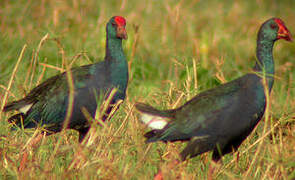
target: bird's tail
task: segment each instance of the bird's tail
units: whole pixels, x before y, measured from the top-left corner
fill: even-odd
[[[8,112],[9,111],[18,109],[22,107],[23,105],[24,104],[20,101],[14,101],[8,104],[3,108],[3,112]]]
[[[142,113],[141,120],[141,121],[149,127],[153,129],[163,129],[173,117],[174,115],[173,110],[163,111],[156,109],[151,106],[142,103],[138,103],[136,104],[135,105],[136,109],[140,111]]]
[[[164,110],[164,111],[156,109],[151,106],[142,103],[138,103],[136,104],[135,105],[136,109],[142,113],[141,117],[141,121],[149,127],[153,129],[154,130],[147,132],[144,136],[148,139],[145,141],[149,142],[153,142],[158,140],[158,138],[157,138],[164,130],[169,121],[174,118],[174,110]]]

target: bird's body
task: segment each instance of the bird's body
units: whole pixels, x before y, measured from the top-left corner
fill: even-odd
[[[220,158],[217,147],[217,142],[219,147],[224,150],[223,152],[232,151],[232,146],[238,148],[241,143],[250,133],[262,117],[265,107],[265,101],[264,88],[260,77],[254,74],[247,74],[247,75],[213,89],[201,93],[189,101],[179,108],[171,110],[167,113],[167,117],[171,119],[166,126],[162,129],[153,130],[145,135],[148,138],[146,142],[163,141],[192,140],[187,147],[181,154],[182,158],[185,159],[188,155],[195,156],[208,151],[214,149],[214,159]],[[141,110],[145,108],[141,103],[136,106]]]
[[[208,151],[213,150],[213,160],[218,161],[223,155],[231,152],[237,149],[240,145],[252,131],[257,124],[261,119],[264,113],[266,105],[266,92],[270,93],[273,85],[274,65],[272,52],[274,41],[280,38],[276,37],[269,37],[268,30],[273,26],[278,31],[284,27],[286,39],[290,40],[289,32],[281,20],[274,18],[264,23],[259,31],[257,43],[257,56],[258,60],[252,73],[249,73],[237,79],[219,86],[210,90],[203,92],[199,94],[179,108],[163,111],[157,110],[147,105],[141,103],[136,105],[137,109],[144,114],[143,119],[153,130],[145,134],[147,142],[164,141],[189,141],[188,145],[181,153],[182,160],[193,157]],[[162,121],[161,126],[157,126],[157,121]]]
[[[126,38],[126,32],[124,28],[119,36],[115,26],[125,26],[125,19],[119,16],[117,16],[112,18],[107,25],[107,36],[106,55],[103,61],[97,63],[74,68],[71,69],[71,74],[73,86],[73,102],[71,105],[69,101],[70,93],[70,84],[67,72],[51,77],[33,89],[27,96],[20,100],[12,102],[4,107],[4,111],[19,110],[21,113],[15,115],[9,118],[9,121],[16,123],[19,127],[24,126],[24,128],[33,128],[38,126],[42,126],[47,130],[49,134],[61,131],[70,105],[72,106],[72,111],[67,128],[78,130],[80,134],[79,140],[81,141],[88,131],[90,125],[82,109],[84,109],[93,117],[96,111],[98,103],[107,98],[112,89],[116,88],[117,90],[111,102],[113,104],[120,100],[124,100],[128,81],[128,66],[122,47],[122,38]],[[110,106],[103,118],[104,121],[111,110]]]

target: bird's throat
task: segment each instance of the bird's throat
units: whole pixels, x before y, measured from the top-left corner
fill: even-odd
[[[106,55],[105,59],[110,60],[118,61],[123,60],[125,60],[125,57],[123,51],[122,44],[122,40],[117,38],[107,38],[106,47]]]
[[[266,77],[267,78],[268,86],[269,90],[271,90],[273,83],[274,77],[274,68],[273,53],[273,49],[274,41],[260,40],[262,39],[258,38],[257,45],[256,53],[257,59],[258,59],[254,68],[255,71],[262,75],[262,77]]]

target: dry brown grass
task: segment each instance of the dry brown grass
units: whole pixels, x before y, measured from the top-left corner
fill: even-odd
[[[89,140],[79,145],[76,132],[69,130],[64,133],[44,137],[33,147],[28,146],[39,131],[9,131],[10,125],[5,121],[11,113],[0,113],[0,156],[0,179],[7,179],[134,179],[151,179],[160,168],[167,179],[205,179],[210,162],[210,152],[173,167],[167,167],[177,156],[185,144],[179,143],[164,143],[145,144],[142,134],[147,130],[138,121],[138,113],[133,110],[134,102],[139,101],[151,104],[162,109],[177,107],[201,91],[233,79],[249,71],[254,62],[256,34],[261,23],[272,16],[281,17],[294,34],[295,5],[292,0],[278,2],[257,0],[224,2],[215,0],[209,2],[197,0],[187,1],[182,0],[148,1],[125,0],[121,1],[68,0],[64,1],[11,1],[5,0],[0,2],[0,39],[1,43],[0,52],[3,58],[0,64],[0,102],[2,109],[6,102],[21,98],[32,88],[43,80],[72,66],[77,66],[95,61],[92,57],[102,59],[104,54],[105,34],[105,24],[112,15],[123,15],[127,20],[127,29],[129,38],[124,44],[124,49],[129,60],[130,76],[127,98],[113,118],[102,126],[94,125]],[[295,137],[294,44],[278,42],[274,49],[274,54],[276,61],[276,74],[275,85],[271,94],[266,116],[239,149],[240,161],[236,161],[237,153],[225,156],[222,166],[217,166],[218,171],[213,175],[217,179],[295,179]],[[24,167],[20,168],[24,147],[27,154]]]

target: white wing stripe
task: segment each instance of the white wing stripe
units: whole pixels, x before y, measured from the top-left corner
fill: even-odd
[[[26,105],[19,109],[19,111],[25,114],[29,111],[33,104],[29,104],[27,105]]]
[[[142,114],[141,121],[146,124],[149,125],[147,126],[153,129],[162,129],[166,126],[168,119],[163,117],[151,115],[149,114]]]

